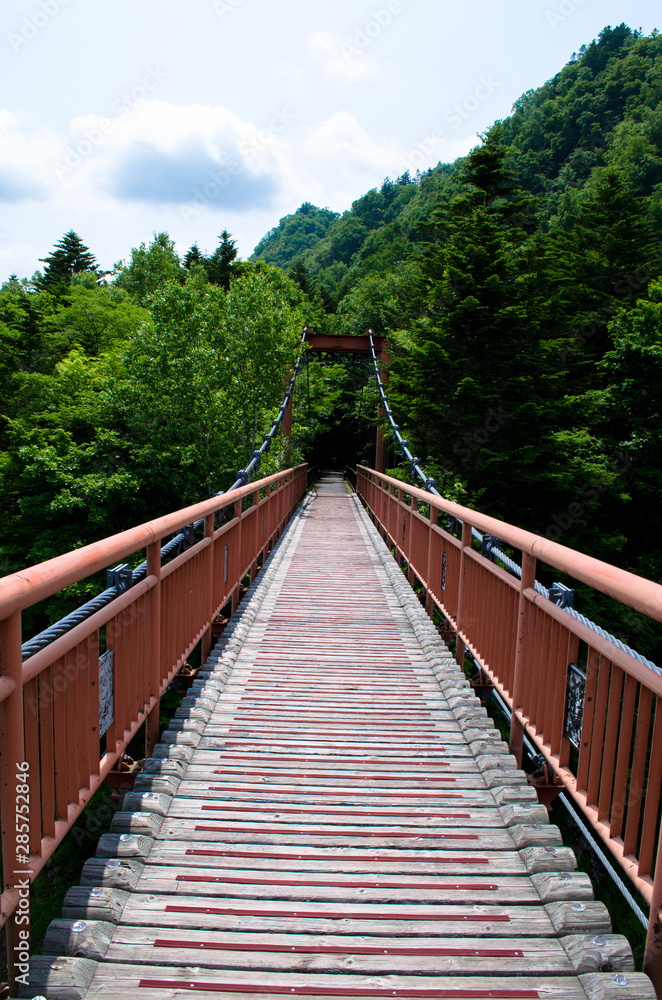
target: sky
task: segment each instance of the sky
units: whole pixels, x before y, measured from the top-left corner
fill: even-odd
[[[657,0],[447,0],[85,0],[5,0],[0,11],[0,282],[13,273],[29,278],[65,232],[75,230],[106,271],[162,230],[170,235],[182,255],[196,241],[203,252],[213,252],[223,229],[230,231],[244,260],[266,232],[306,201],[341,212],[368,190],[409,170],[412,175],[467,153],[493,121],[506,117],[521,94],[544,83],[606,26],[624,22],[647,33],[662,23]]]

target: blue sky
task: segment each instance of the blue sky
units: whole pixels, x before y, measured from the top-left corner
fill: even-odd
[[[13,272],[30,276],[64,231],[74,228],[107,270],[158,231],[168,231],[182,253],[193,243],[210,252],[224,227],[237,239],[241,255],[246,258],[263,234],[306,200],[339,211],[384,179],[451,160],[475,146],[477,133],[509,114],[515,99],[554,75],[583,43],[589,43],[605,25],[624,22],[647,33],[662,22],[658,4],[648,0],[491,0],[395,0],[315,2],[311,0],[92,0],[5,0],[0,16],[0,281]]]

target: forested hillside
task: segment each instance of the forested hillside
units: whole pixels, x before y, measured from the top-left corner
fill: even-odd
[[[231,484],[268,428],[282,398],[283,384],[306,317],[300,289],[275,266],[239,264],[230,235],[223,233],[217,250],[208,258],[199,252],[187,255],[188,268],[180,260],[166,233],[139,247],[109,276],[97,271],[95,258],[74,232],[67,233],[46,259],[44,270],[29,280],[10,279],[0,290],[0,380],[3,418],[0,427],[1,573],[13,571],[201,499]],[[84,588],[68,596],[74,607]],[[272,470],[280,456],[271,453]]]
[[[0,289],[0,381],[3,399],[0,445],[3,573],[55,554],[222,489],[247,460],[276,409],[303,324],[322,331],[362,332],[368,326],[389,336],[392,355],[390,398],[412,446],[443,494],[661,581],[662,399],[662,37],[639,35],[623,25],[606,29],[544,86],[519,98],[510,117],[492,127],[469,157],[413,177],[406,174],[364,194],[342,215],[306,203],[264,237],[249,262],[239,262],[231,235],[224,231],[210,256],[193,245],[182,261],[165,232],[138,248],[110,274],[100,274],[94,256],[75,233],[66,234],[32,279],[13,278]],[[376,397],[364,373],[348,366],[312,363],[297,394],[295,457],[317,456],[340,463],[368,455]],[[637,615],[618,623],[621,635],[646,652],[648,625]]]
[[[624,24],[604,29],[599,38],[573,55],[572,60],[546,85],[527,92],[515,102],[512,115],[501,123],[507,167],[515,171],[521,189],[538,197],[538,226],[544,230],[573,227],[583,201],[588,199],[606,168],[614,168],[634,191],[648,198],[648,211],[658,227],[662,226],[662,40],[657,34],[641,37]],[[334,311],[361,279],[373,272],[382,272],[407,259],[411,245],[425,238],[420,226],[443,204],[449,203],[461,190],[462,159],[452,164],[442,164],[412,178],[408,172],[357,199],[349,210],[328,223],[330,212],[307,204],[285,218],[258,243],[252,258],[275,262],[286,269],[296,264],[305,269],[310,288],[316,288]],[[317,220],[317,212],[328,228],[315,242],[301,240],[302,217]]]
[[[416,178],[405,175],[359,198],[312,248],[302,251],[289,244],[289,216],[256,248],[256,256],[276,255],[300,282],[303,277],[310,300],[326,305],[325,329],[352,333],[369,326],[390,336],[393,353],[391,396],[398,416],[418,454],[446,493],[480,505],[494,514],[661,579],[662,565],[651,542],[661,526],[657,503],[662,463],[660,431],[662,285],[655,280],[662,272],[662,36],[642,36],[622,25],[606,29],[544,86],[521,96],[508,119],[496,124],[469,158],[437,167]]]
[[[406,174],[357,200],[315,245],[303,251],[289,243],[289,216],[256,248],[256,257],[275,253],[305,289],[315,307],[325,307],[324,328],[353,334],[369,326],[390,338],[392,357],[390,398],[410,443],[444,494],[660,581],[662,561],[656,541],[662,528],[659,499],[662,482],[662,72],[662,36],[644,37],[622,25],[606,29],[544,86],[519,98],[510,117],[496,124],[470,156],[413,178]],[[634,642],[646,643],[641,619],[620,625]]]

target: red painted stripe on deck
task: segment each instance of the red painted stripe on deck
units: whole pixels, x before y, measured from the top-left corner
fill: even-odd
[[[336,777],[341,779],[347,777],[362,781],[372,780],[393,781],[418,781],[441,782],[453,782],[457,779],[446,776],[422,775],[411,775],[395,773],[374,773],[356,772],[348,774],[339,772],[334,775],[331,769],[327,771],[315,771],[309,772],[266,770],[255,769],[247,770],[223,768],[216,769],[211,773],[221,775],[228,774],[266,776],[276,778],[303,778],[312,779]],[[449,764],[439,766],[450,766]]]
[[[418,921],[503,923],[510,922],[510,916],[506,914],[441,914],[437,913],[425,914],[418,912],[371,913],[355,912],[347,907],[337,911],[297,911],[268,909],[254,909],[234,907],[201,907],[167,904],[164,912],[174,912],[196,914],[277,917],[288,917],[340,919],[371,920],[397,920]]]
[[[368,740],[363,739],[361,744],[347,739],[338,739],[333,742],[324,742],[317,739],[305,739],[305,748],[318,747],[328,749],[338,749],[338,754],[348,759],[355,759],[360,760],[361,758],[347,753],[348,750],[364,750],[369,753],[374,753],[381,750],[388,751],[403,750],[403,745],[400,741],[389,744],[381,740],[372,743]],[[448,750],[467,747],[465,743],[448,743],[438,740],[431,740],[419,739],[412,745],[407,743],[406,747],[412,747],[412,752],[406,755],[403,751],[401,756],[392,759],[405,761],[416,756],[414,751],[423,749],[430,750]],[[261,740],[244,738],[232,740],[226,740],[221,737],[213,737],[219,744],[219,750],[223,750],[224,746],[238,748],[251,746],[260,747],[278,742],[267,734]],[[430,757],[425,759],[435,760],[436,758]],[[304,742],[300,739],[292,742]],[[289,744],[284,744],[289,749]]]
[[[317,736],[325,736],[329,739],[338,739],[345,734],[351,738],[355,733],[355,729],[337,729],[336,732],[326,733],[322,731],[307,729],[269,729],[268,737],[281,736],[300,736],[305,733],[313,732],[313,739]],[[394,734],[387,729],[372,729],[368,726],[361,726],[361,736],[365,738],[366,730],[370,736],[386,736],[392,739]],[[228,726],[228,733],[246,733],[250,736],[255,736],[255,729],[242,728],[238,726]],[[436,726],[422,726],[422,728],[433,732],[442,733]],[[209,724],[212,728],[216,726],[224,729],[224,724],[212,720]],[[403,733],[407,730],[400,726],[395,726],[395,731]],[[358,735],[354,738],[358,740]]]
[[[353,943],[346,946],[265,944],[235,943],[204,941],[195,942],[175,939],[155,939],[154,947],[178,949],[198,949],[226,951],[253,952],[346,955],[377,955],[438,957],[524,958],[524,952],[517,949],[442,947],[396,947],[360,946]]]
[[[276,834],[311,837],[323,836],[386,838],[446,839],[451,840],[479,840],[478,834],[450,834],[430,833],[419,829],[407,831],[367,831],[362,828],[353,829],[339,829],[335,827],[331,830],[292,829],[285,824],[279,827],[233,826],[210,826],[198,824],[193,829],[198,832],[239,833]]]
[[[337,748],[339,753],[347,757],[346,750],[357,750],[372,753],[381,750],[389,751],[398,750],[403,751],[401,757],[395,758],[405,760],[415,757],[415,751],[423,749],[440,751],[466,747],[465,743],[451,743],[437,738],[427,737],[417,738],[415,742],[404,744],[400,741],[388,742],[382,737],[376,737],[373,741],[362,733],[360,743],[358,736],[354,739],[335,734],[335,738],[331,743],[317,737],[303,738],[304,734],[297,731],[295,735],[296,739],[291,741],[296,745],[303,743],[307,749],[316,747],[332,749]],[[220,751],[225,746],[238,748],[251,746],[260,747],[276,743],[290,750],[290,743],[283,743],[273,738],[274,734],[270,730],[260,739],[249,739],[245,737],[225,738],[221,736],[209,738],[218,742]],[[253,729],[250,734],[255,737],[256,733]]]
[[[420,716],[431,717],[431,712],[422,710],[409,711],[389,710],[380,711],[372,710],[366,706],[355,706],[355,711],[357,715],[362,712],[369,711],[368,719],[377,719],[386,716],[396,716],[401,717]],[[301,715],[311,715],[316,714],[333,715],[338,714],[352,717],[352,713],[339,708],[298,708],[277,708],[280,715],[292,714]],[[264,707],[253,708],[239,704],[236,714],[250,714],[264,711]],[[221,709],[224,703],[220,703]]]
[[[449,884],[436,882],[414,883],[390,882],[386,881],[376,882],[364,880],[354,881],[322,880],[309,879],[303,880],[249,878],[230,876],[212,876],[185,874],[176,876],[176,881],[181,882],[226,883],[249,885],[287,886],[293,888],[301,887],[375,888],[394,889],[476,891],[498,891],[498,885],[485,883],[465,884],[459,883]]]
[[[540,1000],[541,994],[535,990],[501,989],[486,990],[461,987],[448,989],[420,988],[399,988],[395,989],[303,986],[294,987],[275,985],[271,983],[260,984],[195,982],[163,979],[141,979],[137,985],[142,988],[170,989],[205,992],[265,994],[282,994],[310,996],[345,996],[362,998],[383,997],[427,998],[437,1000],[506,1000]]]
[[[357,854],[347,855],[315,854],[311,853],[301,854],[291,852],[223,850],[199,848],[194,849],[188,848],[185,853],[192,856],[240,857],[281,860],[346,861],[416,863],[488,865],[491,859],[480,857],[454,857],[424,856],[376,855],[361,855]]]
[[[333,765],[340,763],[355,764],[368,763],[372,765],[379,764],[398,764],[407,766],[436,767],[451,767],[450,762],[444,757],[429,757],[415,759],[381,756],[372,753],[367,761],[365,758],[335,754],[303,755],[292,755],[271,753],[257,754],[232,754],[221,751],[219,755],[223,761],[229,760],[266,762],[271,761],[279,763],[293,762],[318,763],[329,763]],[[471,761],[473,759],[467,755],[467,760]]]
[[[287,789],[290,794],[327,796],[378,797],[394,797],[398,798],[409,797],[455,799],[462,799],[466,797],[461,793],[456,793],[416,791],[410,789],[376,790],[336,791],[333,786],[328,786],[322,790],[311,790],[301,786],[294,786]],[[246,788],[238,786],[208,786],[208,791],[223,792],[247,792],[252,794],[259,791],[272,795],[275,790],[261,786],[257,788]]]
[[[338,808],[336,811],[329,809],[305,809],[283,808],[277,805],[267,806],[257,804],[249,806],[238,806],[225,804],[217,805],[203,804],[201,808],[205,811],[229,811],[271,813],[280,813],[302,815],[320,815],[337,816],[352,815],[370,817],[384,816],[393,817],[419,817],[427,819],[471,819],[471,813],[421,813],[410,811],[378,810],[363,811]]]
[[[279,692],[278,688],[269,689],[265,688],[254,688],[248,685],[243,688],[244,693],[236,700],[241,702],[246,701],[272,704],[281,702],[304,701],[327,702],[331,705],[342,706],[348,706],[358,709],[371,708],[376,705],[385,707],[393,703],[392,695],[388,697],[384,694],[373,698],[369,702],[363,703],[353,700],[340,700],[335,697],[329,697],[329,692],[316,692],[313,684],[308,687],[308,694],[290,692],[279,697]],[[425,696],[421,694],[398,694],[398,700],[419,704],[425,707]],[[264,692],[270,691],[270,697],[248,693],[257,690]],[[440,701],[442,696],[431,692],[428,696]],[[338,694],[347,695],[347,691],[338,689]],[[356,692],[360,695],[365,695],[371,692]]]
[[[254,683],[249,680],[243,688],[246,691],[270,691],[277,692],[286,686],[298,689],[302,688],[316,690],[321,688],[324,694],[328,694],[325,688],[333,687],[340,693],[346,694],[347,690],[344,685],[340,685],[334,680],[325,680],[318,676],[311,685],[303,685],[300,679],[292,680],[284,678],[276,683],[267,685],[265,681]],[[421,683],[394,684],[371,684],[354,680],[351,686],[359,695],[374,692],[383,695],[391,695],[394,688],[399,692],[407,691],[415,693],[405,697],[422,697]],[[439,696],[435,689],[435,696]]]
[[[384,731],[395,729],[402,732],[421,729],[429,731],[437,728],[432,724],[411,722],[403,723],[389,723],[379,720],[379,726],[386,727]],[[267,716],[249,716],[251,722],[255,722],[278,723],[291,721]],[[241,711],[229,712],[225,714],[232,714],[236,722],[250,721],[242,718],[248,713]],[[306,731],[312,728],[316,720],[302,719],[302,723],[305,723]],[[366,725],[370,730],[369,719],[361,718],[362,726]],[[332,724],[326,717],[323,721],[327,725]],[[346,725],[348,720],[343,720],[343,724]]]

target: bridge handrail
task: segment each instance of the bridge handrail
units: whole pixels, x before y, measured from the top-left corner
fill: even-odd
[[[125,558],[159,540],[262,489],[284,477],[291,471],[299,471],[306,466],[300,465],[291,470],[285,470],[228,491],[174,512],[157,518],[12,574],[0,579],[0,620],[41,601],[75,583],[104,569],[114,562]]]
[[[657,620],[662,622],[662,585],[643,578],[539,535],[445,499],[426,491],[365,467],[358,467],[364,472],[404,492],[462,522],[467,522],[486,533],[495,535],[508,544],[616,599]]]
[[[660,965],[662,941],[657,933],[662,907],[662,834],[657,834],[662,790],[662,676],[537,591],[534,583],[538,559],[657,621],[662,621],[662,586],[552,541],[360,465],[357,470],[357,491],[397,558],[406,564],[409,580],[422,582],[429,615],[437,608],[456,637],[456,659],[462,667],[467,649],[512,712],[510,749],[521,766],[524,733],[543,756],[651,908],[645,970]],[[475,528],[497,536],[523,554],[519,579],[471,547]],[[462,521],[462,541],[438,524],[438,511]],[[428,505],[428,515],[418,512],[419,502]],[[585,659],[580,660],[580,642],[586,645]]]
[[[23,660],[27,659],[112,602],[121,594],[122,588],[114,582],[104,590],[35,636],[23,643]],[[254,451],[248,464],[245,468],[238,471],[236,480],[229,490],[217,492],[215,496],[220,496],[248,483],[252,473],[259,469],[262,459],[269,451],[277,432],[287,420],[286,414],[291,414],[292,397],[296,379],[303,361],[306,338],[310,332],[307,326],[302,333],[301,348],[282,402],[269,430],[264,436],[260,448]],[[161,560],[167,559],[181,550],[186,540],[185,532],[178,529],[176,534],[161,548]],[[143,580],[148,572],[146,561],[131,571],[131,586]],[[193,522],[193,529],[199,529],[202,525],[202,518]]]
[[[273,474],[0,579],[0,809],[3,877],[0,926],[6,924],[9,955],[19,942],[16,910],[25,898],[24,884],[34,880],[141,726],[147,722],[147,744],[152,748],[158,736],[159,698],[200,641],[203,661],[211,649],[213,619],[226,604],[238,605],[240,584],[247,574],[254,578],[260,557],[265,557],[307,489],[307,466],[303,464]],[[21,637],[21,611],[60,590],[147,548],[146,578],[131,585],[114,600],[23,661]],[[162,567],[160,540],[199,519],[203,520],[205,535]],[[100,631],[103,627],[113,663],[112,718],[100,723]],[[17,786],[29,797],[29,831],[18,813]],[[230,506],[233,517],[216,528],[214,513]],[[103,752],[99,737],[106,731],[106,746]],[[252,504],[243,509],[246,497],[252,497]]]

